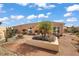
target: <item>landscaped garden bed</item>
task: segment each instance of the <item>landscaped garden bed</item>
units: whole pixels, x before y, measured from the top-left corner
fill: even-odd
[[[55,41],[52,42],[39,40],[33,40],[32,38],[28,39],[26,39],[26,44],[32,45],[38,47],[46,49],[55,51],[59,51],[59,47],[58,38],[56,37]]]

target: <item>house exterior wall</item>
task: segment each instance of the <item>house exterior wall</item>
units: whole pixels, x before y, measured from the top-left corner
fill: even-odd
[[[0,27],[0,41],[4,39],[5,39],[5,34],[6,28],[4,27]]]
[[[59,33],[59,34],[63,34],[64,32],[64,23],[54,22],[52,24],[53,27],[59,27],[60,28]]]
[[[38,23],[29,23],[31,24],[26,24],[15,26],[13,27],[16,29],[21,32],[23,29],[29,29],[31,27],[33,31],[38,30]],[[60,28],[59,32],[61,33],[59,34],[63,34],[64,31],[63,26],[64,28],[64,23],[54,22],[52,22],[52,27],[59,27]]]

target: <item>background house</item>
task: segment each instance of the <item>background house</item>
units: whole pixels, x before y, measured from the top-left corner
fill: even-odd
[[[30,24],[26,24],[15,26],[13,26],[13,28],[19,30],[17,31],[22,32],[22,30],[26,29],[26,30],[30,28],[32,28],[32,29],[34,33],[37,29],[38,31],[38,23],[28,23]],[[53,32],[57,32],[56,31],[61,35],[63,34],[64,30],[64,23],[58,22],[52,22],[52,28]]]

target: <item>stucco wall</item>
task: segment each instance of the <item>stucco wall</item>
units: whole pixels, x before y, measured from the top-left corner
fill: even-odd
[[[38,29],[37,26],[39,24],[35,23],[29,23],[31,24],[26,24],[15,26],[14,27],[14,28],[19,30],[20,31],[24,30],[22,29],[27,29],[31,27],[32,27],[33,31],[37,30]],[[63,26],[64,28],[64,23],[54,22],[52,22],[52,26],[55,27],[60,27],[60,33],[61,35],[64,31]]]
[[[5,39],[5,35],[4,35],[6,28],[4,27],[0,27],[0,40],[1,40]]]
[[[60,27],[60,34],[63,34],[64,32],[64,23],[54,22],[52,23],[53,27]]]

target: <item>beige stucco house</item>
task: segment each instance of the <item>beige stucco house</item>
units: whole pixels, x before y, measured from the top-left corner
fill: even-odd
[[[38,23],[28,23],[30,24],[26,24],[15,26],[12,27],[16,29],[20,32],[24,29],[29,29],[31,27],[34,32],[37,30],[38,30]],[[58,32],[61,36],[63,34],[64,30],[64,23],[60,22],[52,22],[52,30],[54,30],[58,29]]]

